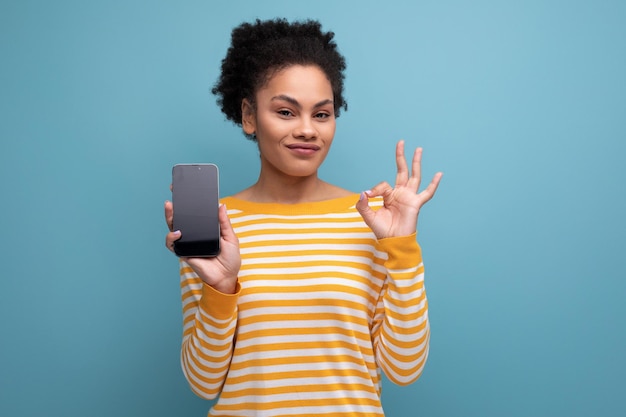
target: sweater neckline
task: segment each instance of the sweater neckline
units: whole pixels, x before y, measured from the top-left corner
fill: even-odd
[[[249,212],[268,214],[322,214],[332,212],[353,210],[360,196],[357,192],[347,196],[333,199],[311,202],[290,204],[270,203],[260,203],[243,200],[230,196],[221,199],[221,203],[225,204],[228,210],[235,210]]]

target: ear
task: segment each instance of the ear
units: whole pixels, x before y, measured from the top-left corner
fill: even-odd
[[[245,133],[249,135],[253,135],[256,131],[256,117],[255,112],[253,106],[248,99],[243,99],[241,107],[242,113],[242,126]]]

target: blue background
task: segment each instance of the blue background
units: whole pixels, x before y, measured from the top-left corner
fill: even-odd
[[[319,1],[315,2],[199,1],[1,1],[0,6],[0,171],[2,247],[0,253],[0,416],[204,416],[210,404],[192,395],[179,368],[181,317],[176,259],[164,248],[163,201],[169,198],[171,166],[179,162],[215,162],[221,166],[222,195],[232,194],[256,180],[258,153],[234,125],[224,121],[210,93],[233,26],[256,17],[317,18],[333,32],[348,61],[346,92],[350,110],[340,116],[334,147],[322,171],[323,178],[357,192],[394,177],[394,142],[403,137],[410,148],[424,146],[424,175],[429,178],[439,169],[445,173],[439,192],[420,215],[419,237],[424,249],[433,333],[430,358],[422,379],[404,389],[385,382],[383,400],[388,416],[625,416],[626,276],[624,265],[626,196],[626,2],[617,1]]]

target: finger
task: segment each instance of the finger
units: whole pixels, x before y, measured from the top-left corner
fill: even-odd
[[[435,175],[430,183],[419,195],[422,199],[422,205],[431,199],[432,199],[435,194],[443,175],[442,171],[435,174]]]
[[[174,231],[167,234],[166,237],[165,245],[167,249],[173,252],[174,242],[180,238],[182,234],[180,231]]]
[[[357,210],[361,215],[366,224],[371,228],[370,224],[372,223],[375,216],[375,212],[369,207],[368,200],[368,193],[364,191],[361,194],[359,200],[355,206]]]
[[[173,205],[171,201],[166,201],[164,205],[164,210],[166,223],[170,232],[173,231]]]
[[[367,196],[370,197],[376,197],[381,196],[385,197],[387,195],[392,192],[393,189],[390,184],[384,181],[383,181],[368,191],[366,191]]]
[[[406,185],[408,178],[408,168],[404,154],[404,141],[400,140],[396,146],[396,161],[397,169],[396,182],[396,186],[402,186]]]
[[[421,164],[423,149],[419,146],[415,151],[413,156],[412,165],[412,170],[410,178],[407,182],[407,186],[416,193],[419,189],[421,181]]]

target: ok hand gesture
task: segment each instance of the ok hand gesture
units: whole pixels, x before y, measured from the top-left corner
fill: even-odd
[[[363,192],[356,207],[366,223],[374,233],[378,239],[411,235],[416,231],[419,212],[422,206],[434,196],[443,174],[439,172],[435,175],[429,185],[423,191],[418,192],[421,180],[421,166],[422,148],[417,148],[413,154],[412,167],[410,175],[404,153],[404,142],[400,140],[396,146],[396,157],[397,171],[395,187],[391,187],[387,182],[381,182],[369,191]],[[380,209],[374,210],[369,207],[368,198],[382,196],[384,204]]]

